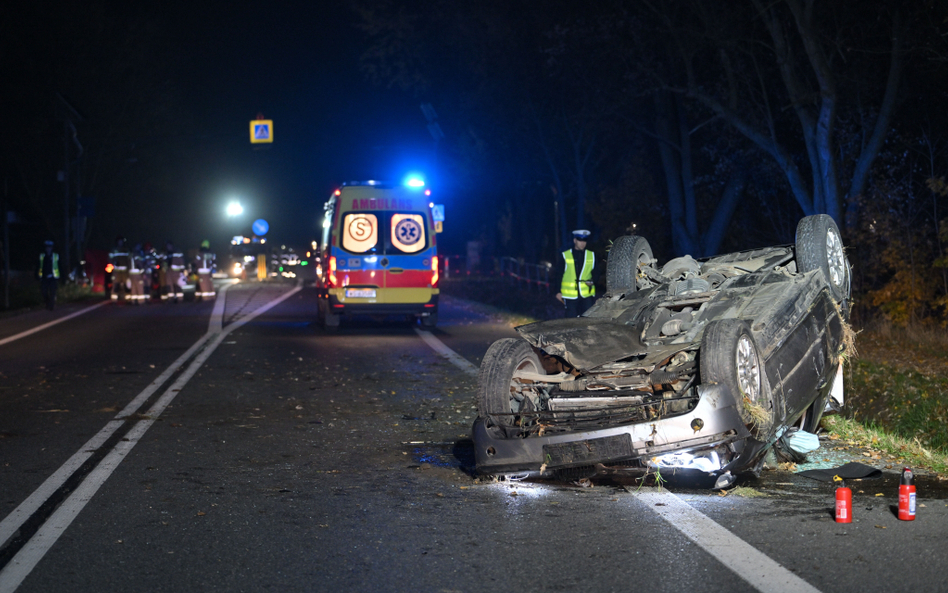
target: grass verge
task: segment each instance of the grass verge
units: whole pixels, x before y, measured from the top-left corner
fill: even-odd
[[[44,306],[38,279],[37,281],[11,282],[9,289],[9,295],[10,305],[8,309],[2,310],[2,298],[0,298],[0,314],[10,314],[14,315],[24,311]],[[61,282],[57,291],[57,302],[61,303],[85,300],[97,296],[102,297],[101,292],[98,296],[93,293],[90,286],[80,286],[73,283]]]
[[[869,323],[859,332],[856,339],[857,358],[848,365],[846,393],[847,401],[843,421],[829,430],[855,442],[903,459],[906,465],[927,468],[940,474],[948,473],[948,337],[943,330],[927,327],[900,327],[885,323]]]
[[[927,470],[943,475],[948,473],[948,457],[942,452],[925,448],[918,439],[909,439],[887,431],[877,426],[867,425],[855,420],[839,416],[830,416],[823,419],[820,425],[830,433],[830,438],[842,444],[865,449],[864,455],[868,455],[869,460],[887,458],[898,465]]]

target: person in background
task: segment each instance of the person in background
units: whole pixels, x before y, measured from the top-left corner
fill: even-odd
[[[131,266],[131,260],[125,237],[117,236],[115,243],[115,247],[108,253],[109,261],[112,267],[112,286],[111,299],[123,302],[129,298],[130,286],[130,278],[129,273]]]
[[[573,230],[573,248],[561,253],[564,260],[560,292],[555,297],[565,305],[565,317],[578,317],[594,304],[596,292],[595,285],[596,260],[594,252],[586,249],[587,241],[591,233],[586,229]]]
[[[145,303],[147,298],[145,291],[145,268],[144,253],[141,244],[136,244],[130,254],[130,267],[129,271],[130,293],[130,300],[132,304],[141,305]]]
[[[59,254],[53,251],[54,244],[52,240],[47,240],[44,244],[44,250],[39,256],[39,265],[38,274],[41,284],[41,291],[45,305],[48,310],[53,310],[55,306],[56,296],[60,274]]]
[[[201,244],[195,263],[198,277],[198,286],[195,295],[197,299],[210,299],[216,296],[212,280],[212,276],[216,263],[216,256],[210,249],[209,240],[204,240]]]
[[[165,267],[163,300],[170,300],[174,303],[178,302],[179,295],[183,298],[182,286],[186,267],[183,253],[179,252],[175,250],[172,241],[166,242],[166,251],[164,255],[164,263]]]
[[[162,268],[160,256],[150,242],[146,242],[143,246],[143,263],[145,271],[143,277],[146,302],[155,299],[160,299],[163,282]]]

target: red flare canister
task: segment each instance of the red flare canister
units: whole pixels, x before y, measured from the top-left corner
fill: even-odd
[[[906,521],[910,521],[915,520],[916,512],[916,488],[914,484],[914,476],[911,468],[904,468],[901,475],[900,481],[898,503],[898,519]]]
[[[852,493],[851,489],[845,486],[845,482],[838,476],[834,476],[834,481],[837,485],[836,494],[835,519],[837,523],[852,523]]]

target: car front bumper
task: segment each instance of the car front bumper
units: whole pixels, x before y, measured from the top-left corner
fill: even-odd
[[[588,466],[635,463],[662,468],[693,469],[712,475],[720,475],[728,471],[737,472],[748,468],[767,446],[753,438],[744,423],[730,393],[720,385],[700,387],[700,398],[695,408],[683,415],[594,430],[552,434],[547,436],[506,437],[498,427],[491,427],[486,418],[478,418],[472,428],[477,473],[484,475],[540,475],[560,469]]]

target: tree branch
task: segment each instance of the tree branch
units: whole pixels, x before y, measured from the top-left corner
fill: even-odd
[[[856,198],[864,191],[867,181],[870,167],[881,149],[891,118],[900,84],[902,63],[901,54],[902,41],[906,32],[899,12],[896,12],[893,19],[891,55],[887,80],[884,95],[876,121],[868,143],[861,152],[854,168],[849,190],[846,196],[847,204],[845,224],[847,228],[854,228],[856,221]]]

